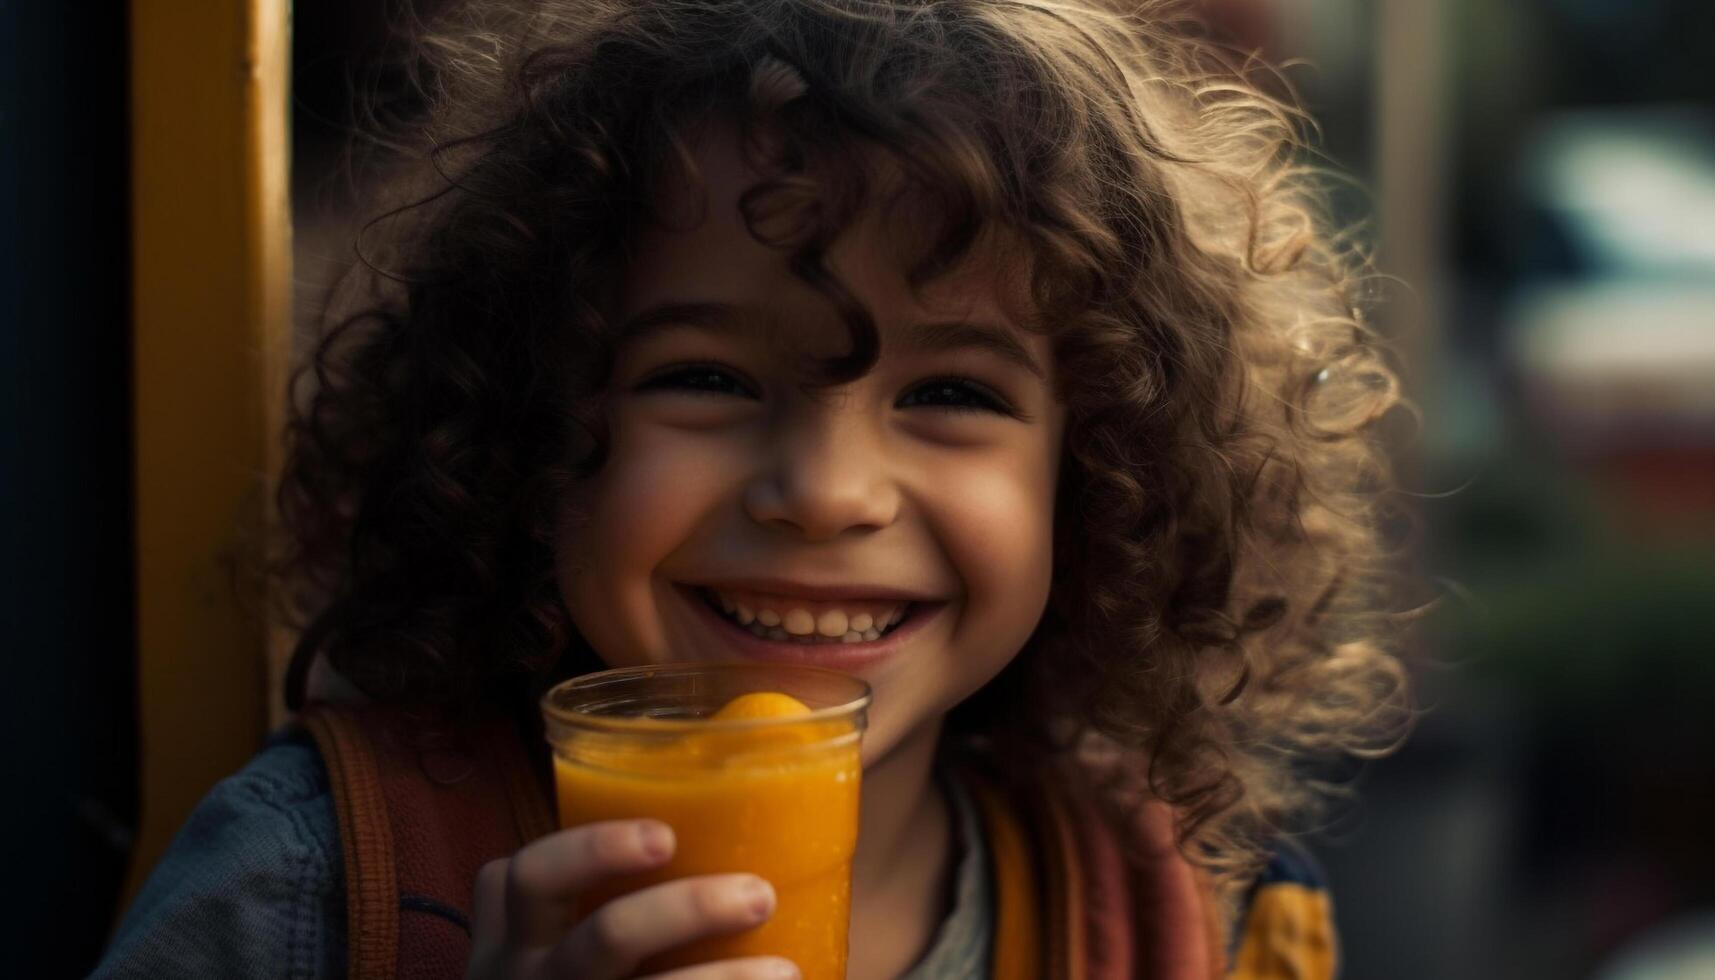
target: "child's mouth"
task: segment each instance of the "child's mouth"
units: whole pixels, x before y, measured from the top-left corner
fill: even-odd
[[[802,602],[783,597],[772,597],[751,593],[736,593],[697,586],[696,593],[713,612],[762,639],[799,645],[852,644],[877,641],[895,630],[911,616],[919,604],[905,601]]]

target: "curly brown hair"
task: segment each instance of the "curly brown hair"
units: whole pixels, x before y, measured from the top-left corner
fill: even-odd
[[[617,339],[605,312],[635,223],[649,220],[661,180],[692,175],[684,134],[698,119],[729,116],[772,176],[745,194],[746,222],[841,312],[852,350],[822,366],[825,385],[860,377],[878,357],[875,323],[823,264],[825,252],[871,194],[857,149],[880,150],[935,207],[934,235],[908,268],[916,286],[954,268],[989,228],[1002,228],[1027,252],[1034,327],[1051,335],[1067,417],[1050,607],[1018,659],[950,719],[950,730],[1006,741],[1038,759],[1080,758],[1122,818],[1145,794],[1176,806],[1181,846],[1233,893],[1256,868],[1269,840],[1315,810],[1319,760],[1385,749],[1409,715],[1390,604],[1398,568],[1383,539],[1392,477],[1374,423],[1400,401],[1395,374],[1355,303],[1368,266],[1323,217],[1324,182],[1306,161],[1302,113],[1252,84],[1170,4],[1103,0],[493,0],[456,6],[419,33],[416,81],[430,108],[401,148],[409,165],[386,183],[399,198],[362,236],[363,308],[334,322],[295,379],[289,460],[278,499],[291,548],[281,567],[303,629],[288,678],[289,704],[300,705],[309,661],[319,654],[375,699],[524,712],[548,680],[599,665],[566,613],[551,571],[554,503],[570,484],[601,468],[605,439],[597,406]]]

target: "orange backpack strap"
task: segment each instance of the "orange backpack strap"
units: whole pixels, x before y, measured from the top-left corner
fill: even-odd
[[[1054,977],[1058,980],[1133,980],[1130,909],[1123,861],[1104,823],[1090,821],[1090,810],[1054,780],[1040,780],[1027,789],[1017,787],[979,763],[964,768],[965,781],[976,801],[988,841],[995,892],[995,923],[992,961],[996,978]]]
[[[976,765],[963,769],[983,819],[990,850],[995,890],[994,976],[999,980],[1047,976],[1062,980],[1217,980],[1226,969],[1219,918],[1206,878],[1193,869],[1172,843],[1170,829],[1164,847],[1152,849],[1143,863],[1128,861],[1113,829],[1095,804],[1049,777],[1008,791],[1006,781]]]
[[[1176,844],[1172,810],[1162,802],[1144,803],[1137,816],[1138,857],[1131,862],[1131,882],[1138,936],[1139,974],[1176,980],[1207,980],[1226,976],[1227,967],[1222,923],[1209,876],[1186,859]]]
[[[398,893],[396,885],[392,836],[375,758],[363,728],[347,712],[327,706],[311,706],[297,720],[314,737],[326,767],[338,821],[344,862],[348,927],[348,976],[356,980],[379,980],[394,977],[398,944]]]
[[[1042,913],[1034,844],[1011,804],[994,784],[972,773],[968,783],[982,820],[989,851],[995,893],[992,958],[992,980],[1027,980],[1056,974],[1049,969],[1042,946]]]
[[[1122,849],[1098,805],[1081,794],[1068,794],[1056,814],[1065,861],[1076,863],[1082,870],[1085,974],[1091,980],[1131,980],[1138,975],[1132,889],[1129,871]]]
[[[470,948],[469,923],[475,874],[486,861],[507,856],[554,828],[545,772],[531,757],[517,729],[504,721],[456,728],[432,722],[428,713],[398,707],[315,704],[302,711],[298,721],[314,737],[328,770],[344,853],[348,918],[348,975],[364,980],[398,977],[456,978],[464,975]]]

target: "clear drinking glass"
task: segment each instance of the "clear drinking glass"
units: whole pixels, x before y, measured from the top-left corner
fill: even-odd
[[[851,859],[857,836],[861,774],[859,749],[871,694],[864,681],[829,669],[799,665],[689,663],[610,670],[578,677],[552,688],[541,702],[553,750],[559,821],[564,828],[605,820],[649,817],[670,824],[677,838],[676,853],[662,869],[616,879],[580,898],[577,916],[619,895],[669,879],[708,873],[749,872],[769,880],[777,894],[777,910],[764,925],[737,934],[700,941],[643,964],[645,972],[739,956],[776,955],[794,960],[807,980],[844,978],[847,952]],[[769,717],[769,710],[792,703],[778,698],[750,698],[732,707],[748,717],[713,717],[736,698],[766,692],[788,695],[809,710]]]

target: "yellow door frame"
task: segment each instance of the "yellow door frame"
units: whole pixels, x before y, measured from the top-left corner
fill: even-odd
[[[134,399],[137,553],[141,824],[123,904],[132,897],[196,802],[215,782],[237,769],[258,747],[269,723],[268,633],[253,582],[279,459],[284,370],[290,353],[289,0],[133,0],[130,4]]]

